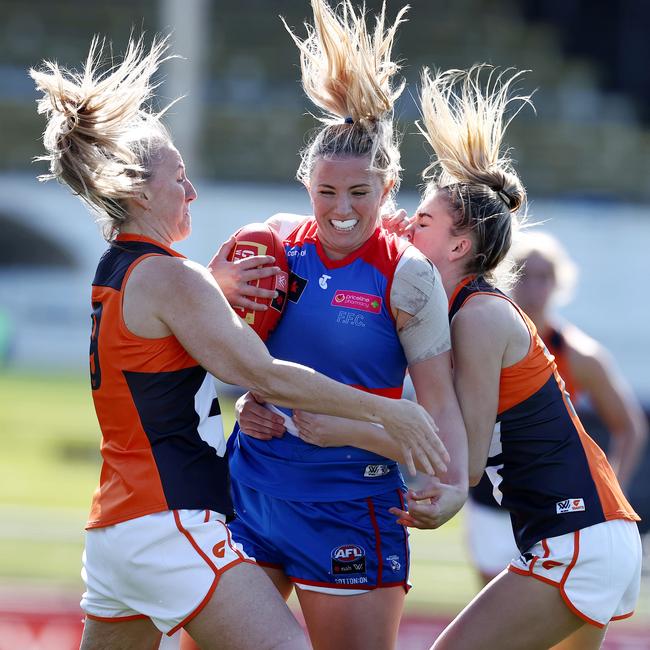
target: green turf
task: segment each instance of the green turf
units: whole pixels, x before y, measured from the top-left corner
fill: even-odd
[[[84,522],[99,472],[99,434],[86,377],[71,376],[41,377],[0,371],[0,428],[2,444],[0,465],[0,582],[57,586],[79,592],[82,587],[79,576]],[[407,611],[425,614],[453,614],[472,598],[478,587],[467,561],[462,531],[462,513],[438,531],[412,531],[412,565],[411,580],[414,586],[407,600]],[[650,619],[650,587],[645,579],[636,621]],[[232,403],[222,399],[222,408],[227,432],[232,424]]]

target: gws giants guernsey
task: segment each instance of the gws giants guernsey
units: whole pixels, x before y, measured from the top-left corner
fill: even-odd
[[[174,336],[154,339],[141,338],[127,330],[122,313],[123,289],[133,268],[144,258],[155,255],[184,257],[162,244],[141,236],[120,235],[99,261],[92,289],[92,330],[90,352],[91,383],[94,403],[102,434],[101,452],[103,459],[99,486],[93,499],[88,528],[105,526],[151,513],[176,509],[210,509],[229,516],[232,511],[223,431],[214,378],[189,355]]]
[[[284,242],[290,271],[286,308],[278,326],[268,339],[267,346],[274,357],[304,364],[342,383],[373,393],[394,398],[400,398],[407,364],[397,333],[389,299],[394,272],[403,252],[409,244],[378,228],[360,248],[341,260],[332,260],[327,257],[318,238],[316,222],[310,219],[298,226]],[[234,441],[231,468],[233,478],[250,487],[282,499],[306,501],[331,501],[376,495],[401,486],[403,482],[395,461],[351,446],[322,448],[304,442],[287,431],[282,438],[260,441],[240,433]]]
[[[507,296],[479,277],[467,279],[456,288],[450,300],[449,322],[468,300],[477,295],[490,295],[510,302],[517,310],[529,330],[531,342],[528,354],[519,362],[501,370],[497,419],[489,451],[486,472],[493,484],[493,493],[498,502],[510,512],[517,546],[522,553],[544,538],[561,535],[612,519],[639,520],[627,501],[603,452],[587,434],[575,412],[553,359],[536,332],[535,324]]]

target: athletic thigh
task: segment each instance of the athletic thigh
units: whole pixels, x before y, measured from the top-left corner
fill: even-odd
[[[530,577],[522,576],[506,570],[498,576],[476,596],[443,632],[433,645],[433,650],[515,650],[546,650],[587,624],[569,610],[556,587]]]
[[[304,633],[273,584],[261,568],[247,563],[242,563],[232,568],[221,576],[217,587],[209,601],[197,616],[184,627],[203,650],[247,650],[251,648],[258,650],[306,650],[308,646]]]
[[[395,646],[405,595],[405,588],[397,587],[375,589],[364,594],[350,595],[335,595],[298,589],[297,593],[314,650],[339,650],[343,647],[347,650],[392,650]]]
[[[161,633],[148,618],[141,618],[131,621],[107,622],[87,619],[85,621],[80,650],[152,650],[157,649],[161,638]]]

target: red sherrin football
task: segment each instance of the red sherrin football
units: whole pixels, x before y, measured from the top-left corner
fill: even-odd
[[[268,305],[268,309],[264,311],[255,311],[243,308],[235,308],[236,312],[252,327],[262,340],[266,340],[269,334],[276,326],[282,314],[285,304],[288,285],[288,266],[283,244],[277,232],[267,224],[261,223],[252,223],[241,228],[235,233],[236,243],[228,257],[230,261],[237,260],[256,255],[272,255],[275,259],[275,265],[281,269],[281,273],[251,282],[254,286],[277,291],[278,295],[275,299],[251,298],[256,302]]]

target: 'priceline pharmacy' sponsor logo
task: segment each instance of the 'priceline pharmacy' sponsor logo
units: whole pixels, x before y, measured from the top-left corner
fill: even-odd
[[[352,291],[342,290],[337,290],[334,295],[330,305],[350,309],[354,309],[367,312],[377,314],[381,312],[382,299],[380,296]]]

